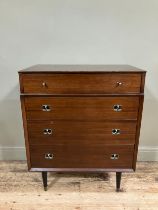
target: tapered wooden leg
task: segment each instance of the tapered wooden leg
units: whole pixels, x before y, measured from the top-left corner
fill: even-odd
[[[121,178],[122,172],[116,172],[116,191],[119,192],[120,190]]]
[[[47,191],[47,172],[42,172],[42,178],[43,182],[44,190]]]

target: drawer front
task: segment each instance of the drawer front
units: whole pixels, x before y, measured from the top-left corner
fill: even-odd
[[[70,74],[72,73],[66,74],[48,74],[36,74],[30,73],[32,74],[25,74],[21,75],[22,79],[22,89],[21,87],[22,92],[27,93],[39,93],[62,94],[90,94],[117,93],[139,93],[140,91],[141,78],[141,74],[137,73],[111,73],[99,74],[95,73],[87,74]]]
[[[129,97],[25,97],[25,104],[27,119],[30,120],[84,120],[82,121],[89,120],[120,120],[127,119],[136,120],[137,118],[139,103],[139,97],[135,96],[131,96]]]
[[[104,147],[100,146],[90,147],[80,147],[72,145],[70,146],[59,146],[53,145],[51,146],[32,146],[30,147],[31,157],[31,167],[36,168],[132,168],[133,156],[133,146],[110,146]]]
[[[107,144],[114,145],[123,144],[121,145],[134,144],[135,142],[136,122],[104,122],[96,121],[92,122],[78,121],[44,121],[36,122],[32,121],[28,123],[28,129],[29,141],[31,145],[65,145],[63,144],[70,145],[76,145],[81,146],[98,144],[99,145],[103,145]]]

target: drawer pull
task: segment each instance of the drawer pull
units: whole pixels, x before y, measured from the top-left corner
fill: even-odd
[[[113,106],[114,111],[118,112],[121,111],[122,111],[122,105],[117,104]]]
[[[52,135],[52,129],[44,129],[43,132],[44,135]]]
[[[53,159],[54,157],[54,155],[50,153],[46,153],[45,155],[45,159]]]
[[[112,129],[112,134],[115,135],[119,135],[120,133],[120,129]]]
[[[42,105],[42,110],[45,111],[51,111],[51,109],[49,105]]]
[[[47,86],[46,82],[42,82],[42,87],[47,87]]]
[[[121,82],[117,82],[117,86],[122,86],[123,83]]]
[[[119,159],[119,154],[111,154],[111,157],[109,157],[113,160],[115,160]]]

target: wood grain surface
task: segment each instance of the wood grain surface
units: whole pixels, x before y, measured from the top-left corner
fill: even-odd
[[[135,144],[136,121],[126,121],[128,122],[120,121],[115,122],[95,121],[92,122],[88,121],[37,121],[29,121],[28,126],[29,144],[44,145],[61,144],[86,145],[96,144],[104,146],[105,144],[116,145]],[[119,129],[120,133],[115,135],[111,133],[115,129]],[[51,130],[51,134],[46,134],[43,132],[47,129]]]
[[[87,73],[108,73],[121,73],[119,72],[126,73],[145,73],[146,71],[130,65],[123,65],[119,64],[114,65],[88,64],[71,64],[73,65],[65,64],[55,64],[57,65],[49,64],[36,64],[36,65],[28,67],[28,68],[20,70],[19,73],[25,73],[23,74],[34,73],[55,73],[62,74],[63,72],[66,73],[71,73],[75,74],[82,73],[88,74]]]
[[[26,110],[27,120],[65,120],[80,120],[84,121],[89,120],[118,120],[127,119],[136,120],[137,118],[139,103],[139,96],[127,97],[128,96],[112,97],[56,97],[32,97],[30,96],[25,98],[25,104]],[[114,105],[118,105],[117,104],[122,106],[122,111],[118,112],[114,111]],[[42,105],[48,105],[51,110],[47,112],[42,110]]]
[[[101,169],[108,168],[117,168],[115,169],[121,168],[132,169],[133,157],[134,147],[132,146],[126,145],[120,146],[104,146],[95,144],[87,145],[82,144],[76,145],[69,145],[66,144],[62,145],[44,145],[40,146],[34,145],[30,146],[31,160],[31,167],[34,168],[61,168],[61,172],[63,167],[64,168],[86,168],[88,172],[89,167],[90,168],[103,168]],[[49,153],[53,155],[53,159],[45,159],[45,154],[46,154]],[[112,160],[111,157],[112,154],[118,154],[119,158],[116,160]]]
[[[141,75],[140,73],[130,74],[126,73],[122,74],[80,74],[55,74],[44,74],[46,73],[40,74],[35,74],[24,74],[20,77],[22,77],[22,89],[24,93],[40,93],[63,94],[89,94],[94,93],[92,94],[111,93],[140,93]]]

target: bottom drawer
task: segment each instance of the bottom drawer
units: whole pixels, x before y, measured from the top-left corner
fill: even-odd
[[[62,145],[42,146],[38,146],[32,145],[31,147],[30,145],[31,167],[34,168],[129,168],[127,169],[132,168],[134,147],[126,145],[127,146],[105,146],[105,147],[97,145],[98,146],[80,147],[79,147],[71,145]]]

